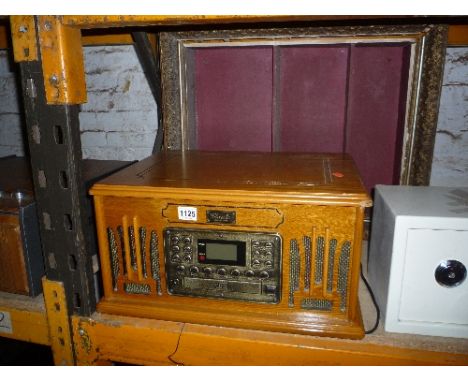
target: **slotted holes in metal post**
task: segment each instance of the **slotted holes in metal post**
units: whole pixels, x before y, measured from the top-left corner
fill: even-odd
[[[63,144],[64,142],[64,135],[63,131],[62,126],[58,125],[54,125],[53,129],[54,135],[54,137],[56,144]]]
[[[74,300],[73,298],[74,303],[74,307],[75,309],[79,309],[81,306],[81,297],[79,293],[74,293]]]
[[[46,188],[47,186],[47,181],[45,173],[45,171],[40,169],[39,171],[38,169],[38,182],[40,187],[42,188]]]
[[[70,254],[68,259],[69,261],[69,267],[71,271],[75,271],[77,268],[77,260],[75,255],[74,254]]]
[[[60,186],[64,189],[68,189],[69,185],[68,180],[68,176],[66,171],[60,171],[59,174],[59,182]]]
[[[70,214],[64,214],[63,218],[64,220],[64,226],[67,231],[72,231],[73,229],[73,222]]]

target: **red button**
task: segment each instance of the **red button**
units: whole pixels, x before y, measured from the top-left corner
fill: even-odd
[[[205,261],[205,256],[203,255],[199,255],[198,257],[199,261],[203,261],[201,262]]]
[[[344,174],[340,172],[333,172],[332,175],[338,178],[340,178],[344,177]]]

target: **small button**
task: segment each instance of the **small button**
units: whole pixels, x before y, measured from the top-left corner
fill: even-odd
[[[176,271],[177,269],[177,273],[181,274],[184,273],[185,269],[185,266],[181,265],[179,265],[178,267],[177,265]]]
[[[210,275],[212,273],[212,269],[208,267],[209,268],[204,268],[204,270],[203,270],[206,275]]]
[[[192,256],[191,255],[187,255],[185,256],[184,257],[184,261],[189,262],[192,260]]]
[[[246,271],[245,275],[248,277],[254,277],[255,274],[253,270],[249,270],[247,271]]]
[[[273,247],[273,243],[269,242],[268,241],[265,245],[266,248],[271,249]]]
[[[231,271],[231,275],[235,277],[241,276],[240,275],[240,271],[238,269],[234,269]]]
[[[268,272],[264,271],[262,271],[261,273],[260,271],[259,277],[263,279],[268,278],[269,278],[269,276]]]
[[[190,245],[192,242],[191,238],[189,237],[185,237],[183,240],[185,244]]]
[[[189,246],[185,246],[183,249],[184,253],[192,253],[192,248]]]
[[[256,246],[260,245],[260,242],[258,241],[254,241],[251,243],[255,246]]]
[[[221,268],[217,270],[217,273],[222,276],[225,276],[227,272],[225,268]]]
[[[253,256],[259,256],[260,255],[260,251],[256,250],[255,250],[253,254],[255,255]]]
[[[195,266],[191,266],[193,267],[190,267],[190,272],[191,274],[195,274],[199,272],[199,268]]]
[[[175,252],[179,252],[180,248],[179,246],[175,245],[173,246],[172,247],[172,251]]]
[[[272,261],[268,260],[266,262],[265,260],[265,264],[264,262],[265,267],[272,267],[273,264]]]
[[[176,254],[172,256],[171,259],[172,262],[180,262],[180,256]]]
[[[177,286],[180,285],[180,280],[178,279],[173,279],[175,280],[171,280],[173,281],[171,282],[173,286]]]
[[[256,259],[252,261],[252,266],[256,267],[260,266],[260,261]]]
[[[172,236],[171,241],[173,244],[177,244],[179,241],[179,237],[177,236]]]

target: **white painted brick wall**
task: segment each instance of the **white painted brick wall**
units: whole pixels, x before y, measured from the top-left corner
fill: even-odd
[[[140,160],[150,155],[153,147],[157,129],[157,114],[155,102],[133,47],[129,44],[120,46],[112,46],[84,47],[86,80],[88,96],[88,102],[82,105],[80,119],[83,157],[95,159]]]
[[[83,157],[91,159],[140,160],[151,154],[155,140],[158,120],[155,102],[133,47],[129,44],[120,46],[84,47],[85,67],[88,96],[88,103],[81,105],[80,124],[82,149]],[[22,126],[15,75],[11,70],[7,50],[0,50],[0,157],[8,155],[24,155]]]
[[[468,186],[468,47],[447,48],[445,68],[438,122],[430,184],[436,186]]]
[[[22,121],[16,81],[17,81],[15,73],[13,71],[12,64],[8,56],[9,52],[5,50],[0,50],[0,157],[11,155],[24,156],[25,150],[23,142]]]

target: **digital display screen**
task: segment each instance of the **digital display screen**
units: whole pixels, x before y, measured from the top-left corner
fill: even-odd
[[[206,259],[209,263],[210,260],[215,260],[231,262],[237,262],[237,244],[211,243],[206,243]]]
[[[228,241],[222,240],[200,239],[198,241],[198,261],[201,263],[228,265],[234,265],[245,266],[246,260],[246,243],[241,241]]]

